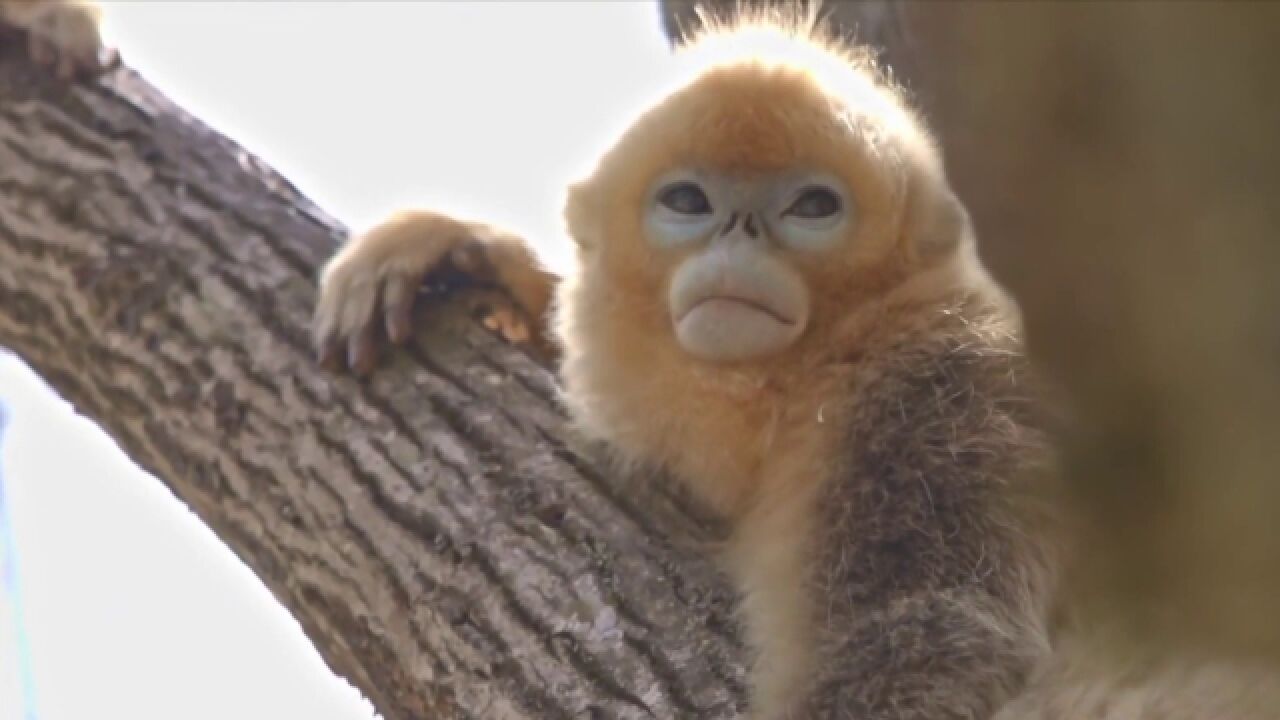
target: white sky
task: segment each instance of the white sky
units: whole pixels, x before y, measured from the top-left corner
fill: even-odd
[[[559,215],[563,185],[587,169],[586,163],[612,134],[667,52],[653,1],[578,2],[226,3],[108,2],[109,31],[127,61],[187,109],[265,158],[317,202],[354,228],[368,225],[398,205],[421,204],[492,220],[530,234],[556,263],[564,254]],[[282,720],[368,720],[374,712],[356,691],[328,671],[294,622],[254,577],[167,489],[132,465],[109,438],[49,391],[18,359],[0,352],[0,397],[12,417],[0,454],[13,522],[36,688],[38,720]],[[13,674],[11,619],[0,602],[0,689]],[[16,708],[0,699],[0,720]]]

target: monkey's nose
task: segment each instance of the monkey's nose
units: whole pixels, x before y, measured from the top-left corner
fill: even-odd
[[[728,220],[725,224],[720,233],[721,238],[727,236],[732,232],[738,221],[739,217],[739,213],[735,211],[731,213],[731,214]]]
[[[733,211],[721,231],[719,236],[724,237],[730,235],[738,224],[740,219],[743,233],[749,238],[756,239],[760,238],[760,225],[752,212],[744,213]]]

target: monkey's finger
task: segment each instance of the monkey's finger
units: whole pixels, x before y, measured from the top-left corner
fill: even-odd
[[[317,309],[312,320],[311,331],[312,348],[318,361],[323,364],[327,356],[333,354],[335,343],[335,332],[331,313],[325,312],[323,302]]]
[[[396,275],[387,279],[383,293],[384,320],[388,337],[392,343],[404,343],[412,334],[412,315],[418,283],[402,275]]]
[[[477,243],[464,241],[449,251],[449,261],[453,266],[467,274],[474,274],[482,262],[481,256],[482,252]]]
[[[508,314],[506,323],[503,332],[508,341],[514,344],[524,344],[528,342],[530,338],[529,328],[527,324],[513,314]]]
[[[522,344],[528,341],[530,336],[529,328],[511,307],[498,307],[490,310],[485,316],[482,321],[486,328],[499,334],[508,342],[512,344]]]
[[[345,356],[345,343],[344,336],[349,333],[343,331],[340,326],[341,317],[339,295],[332,286],[324,285],[321,289],[311,324],[311,332],[312,346],[318,360],[322,363],[331,356]]]
[[[449,261],[453,267],[470,277],[481,280],[492,281],[497,277],[491,260],[483,243],[474,239],[468,239],[463,241],[451,250],[449,254]]]
[[[332,321],[332,314],[318,310],[313,320],[312,331],[312,339],[313,347],[317,361],[325,369],[336,372],[345,368],[346,343],[339,335]]]
[[[355,375],[362,377],[372,372],[377,361],[376,324],[368,323],[361,327],[347,339],[347,364]]]
[[[318,311],[334,329],[334,334],[353,338],[367,327],[378,324],[377,318],[379,298],[383,283],[381,278],[349,273],[334,273],[324,285]]]
[[[336,337],[330,337],[322,341],[317,342],[316,353],[318,363],[327,371],[336,372],[343,369],[346,352],[345,347],[346,343]]]

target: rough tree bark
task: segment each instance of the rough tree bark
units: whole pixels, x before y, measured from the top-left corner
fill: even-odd
[[[457,302],[431,320],[417,345],[366,386],[324,373],[312,362],[307,330],[318,268],[345,232],[261,162],[175,107],[128,69],[81,89],[57,85],[10,52],[0,60],[0,345],[13,349],[210,525],[292,612],[333,670],[353,681],[385,718],[573,718],[732,717],[742,703],[741,657],[724,590],[696,546],[715,534],[657,486],[602,476],[565,433],[550,374],[479,328]]]

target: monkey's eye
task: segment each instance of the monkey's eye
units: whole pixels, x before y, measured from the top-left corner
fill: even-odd
[[[658,195],[657,200],[662,206],[675,213],[683,215],[706,215],[713,211],[709,200],[703,190],[697,185],[691,182],[677,182],[664,188]]]
[[[783,213],[784,217],[789,215],[802,218],[817,219],[830,217],[841,211],[841,200],[835,193],[825,187],[811,186],[803,190],[796,199]]]

